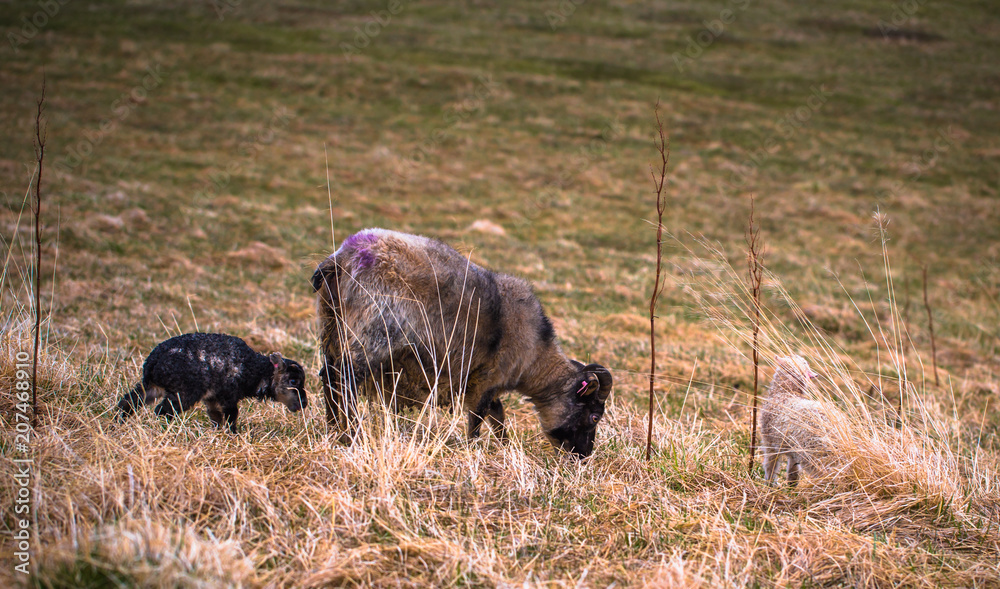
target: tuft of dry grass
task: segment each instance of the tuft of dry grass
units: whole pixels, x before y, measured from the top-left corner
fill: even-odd
[[[905,527],[909,536],[934,537],[952,532],[964,541],[966,528],[980,541],[996,549],[996,538],[991,519],[996,510],[997,472],[991,459],[981,460],[980,452],[962,453],[961,419],[957,412],[935,401],[927,391],[919,391],[906,375],[921,358],[908,356],[891,282],[887,288],[890,325],[884,325],[877,315],[867,327],[883,360],[870,372],[816,328],[771,271],[764,274],[774,307],[787,308],[800,325],[790,326],[772,310],[761,315],[761,345],[769,359],[793,353],[804,355],[820,377],[812,391],[826,417],[802,425],[814,430],[818,450],[815,455],[823,471],[803,493],[815,501],[809,510],[835,514],[856,530],[899,530]],[[739,354],[755,341],[751,335],[757,308],[752,293],[742,284],[721,250],[702,240],[693,247],[707,252],[698,266],[710,271],[690,275],[687,290],[697,299],[706,316]],[[898,387],[897,394],[907,402],[904,414],[887,402],[885,395],[875,398],[869,393],[882,389],[882,383]],[[889,255],[882,249],[887,269]]]
[[[130,424],[113,424],[108,408],[127,385],[112,377],[117,367],[95,361],[85,371],[63,362],[61,352],[49,347],[42,356],[44,418],[34,446],[37,464],[45,465],[37,482],[39,548],[31,586],[57,587],[94,579],[156,587],[247,586],[604,586],[612,583],[661,587],[833,584],[932,586],[982,585],[997,582],[996,570],[987,563],[1000,556],[1000,535],[986,512],[996,508],[995,474],[978,462],[976,474],[958,472],[960,457],[941,440],[879,424],[873,412],[843,407],[856,429],[834,432],[845,458],[829,476],[805,481],[796,492],[766,486],[743,476],[745,419],[717,429],[701,419],[657,417],[654,461],[643,460],[644,413],[619,397],[611,402],[595,456],[585,462],[554,454],[536,427],[529,407],[514,404],[509,444],[464,438],[464,417],[439,410],[430,422],[367,405],[362,407],[364,425],[353,447],[342,446],[326,435],[320,407],[292,415],[267,404],[247,406],[246,432],[236,436],[216,429],[196,410],[169,424],[145,411]],[[11,336],[29,331],[8,329],[3,354],[19,344]],[[0,501],[12,501],[10,487],[2,488]],[[927,420],[944,418],[928,408]],[[5,456],[0,471],[14,468]]]
[[[377,404],[361,406],[363,426],[351,448],[327,434],[319,402],[294,415],[273,404],[247,404],[245,430],[236,436],[212,427],[201,411],[189,411],[170,424],[143,410],[127,424],[114,423],[110,408],[131,383],[118,358],[96,355],[75,363],[59,342],[44,338],[39,367],[41,426],[32,443],[36,470],[34,528],[38,537],[31,579],[13,578],[21,586],[56,587],[98,583],[160,587],[262,586],[603,586],[614,584],[659,587],[845,584],[868,586],[969,586],[996,583],[1000,543],[995,455],[959,450],[955,418],[944,405],[923,399],[904,378],[907,415],[866,395],[868,381],[889,382],[888,375],[866,373],[808,322],[778,279],[765,269],[765,290],[808,328],[795,331],[764,305],[759,340],[765,359],[793,351],[805,353],[822,376],[820,392],[836,415],[826,433],[831,445],[823,476],[805,479],[796,490],[769,487],[743,474],[748,425],[745,418],[708,419],[693,411],[656,415],[653,460],[644,460],[645,415],[626,395],[612,397],[594,456],[584,462],[555,453],[538,429],[531,407],[515,399],[510,410],[510,442],[465,439],[465,416],[443,410],[394,413]],[[724,339],[740,352],[752,338],[753,303],[738,275],[719,250],[692,258],[686,288]],[[3,386],[13,381],[10,359],[31,342],[31,304],[13,309],[6,317],[0,345]],[[251,331],[264,341],[289,346],[294,340],[280,329],[257,326]],[[905,345],[882,351],[898,374],[906,375]],[[0,476],[10,476],[15,469],[9,453],[0,459]],[[3,282],[5,296],[15,299],[24,286]],[[0,488],[1,504],[13,503],[13,487]],[[870,331],[886,343],[894,339],[874,323]],[[4,276],[18,275],[12,263]],[[738,400],[733,411],[746,415]]]

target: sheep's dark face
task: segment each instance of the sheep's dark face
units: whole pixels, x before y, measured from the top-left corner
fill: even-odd
[[[288,410],[295,412],[307,407],[306,391],[304,387],[305,373],[301,365],[292,360],[283,358],[277,353],[273,353],[270,357],[274,371],[272,378],[272,388],[275,400],[285,405]]]
[[[605,403],[611,391],[613,384],[610,372],[602,366],[595,364],[585,366],[574,361],[580,369],[579,376],[573,379],[561,397],[563,405],[562,416],[558,426],[546,431],[546,436],[554,446],[572,453],[581,458],[587,457],[593,452],[597,427],[604,415]]]

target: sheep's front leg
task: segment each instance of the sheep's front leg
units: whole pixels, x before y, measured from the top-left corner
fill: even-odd
[[[224,415],[221,406],[213,402],[207,402],[205,403],[208,415],[214,426],[221,427],[224,420]]]
[[[468,423],[468,435],[470,439],[478,437],[481,431],[481,427],[484,421],[488,423],[491,429],[498,438],[502,440],[506,439],[504,422],[505,418],[502,403],[496,397],[498,390],[492,389],[483,394],[473,409],[469,412]]]
[[[502,441],[506,441],[505,416],[503,405],[499,399],[494,399],[491,403],[485,419],[496,437]]]
[[[238,405],[235,404],[223,409],[223,414],[224,422],[227,423],[231,433],[236,434],[237,432],[237,421],[239,413]]]
[[[774,475],[778,461],[774,452],[769,449],[765,449],[763,453],[763,463],[765,482],[770,485],[773,484]]]
[[[788,465],[788,481],[791,487],[795,487],[798,481],[800,472],[800,458],[795,454],[789,454]]]
[[[329,428],[339,432],[340,443],[349,444],[353,441],[351,434],[357,423],[357,395],[356,386],[347,382],[343,375],[341,360],[327,357],[321,370],[320,374],[326,411],[326,419]]]

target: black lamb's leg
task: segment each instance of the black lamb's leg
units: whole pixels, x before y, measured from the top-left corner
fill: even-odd
[[[182,403],[182,399],[177,393],[171,392],[167,392],[164,396],[162,401],[158,404],[154,411],[156,415],[166,417],[168,421],[173,419],[173,417],[189,408]]]
[[[220,427],[223,425],[224,419],[224,415],[221,406],[213,402],[206,402],[206,406],[209,417],[214,426]]]
[[[121,398],[117,405],[118,412],[118,421],[124,422],[126,418],[134,413],[141,407],[145,405],[145,399],[146,395],[141,382],[137,382],[132,389]]]
[[[239,413],[238,405],[235,404],[223,409],[224,416],[224,420],[228,425],[231,433],[236,434],[238,430],[237,425],[237,421]]]

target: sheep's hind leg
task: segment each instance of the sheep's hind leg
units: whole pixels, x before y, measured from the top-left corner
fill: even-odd
[[[173,392],[167,391],[164,396],[162,401],[157,406],[154,411],[155,415],[164,417],[169,421],[173,419],[175,415],[180,413],[186,410],[190,407],[191,403],[187,404],[183,403],[184,398]]]
[[[206,402],[206,409],[211,422],[217,427],[222,426],[224,419],[223,412],[221,406],[213,402]]]

